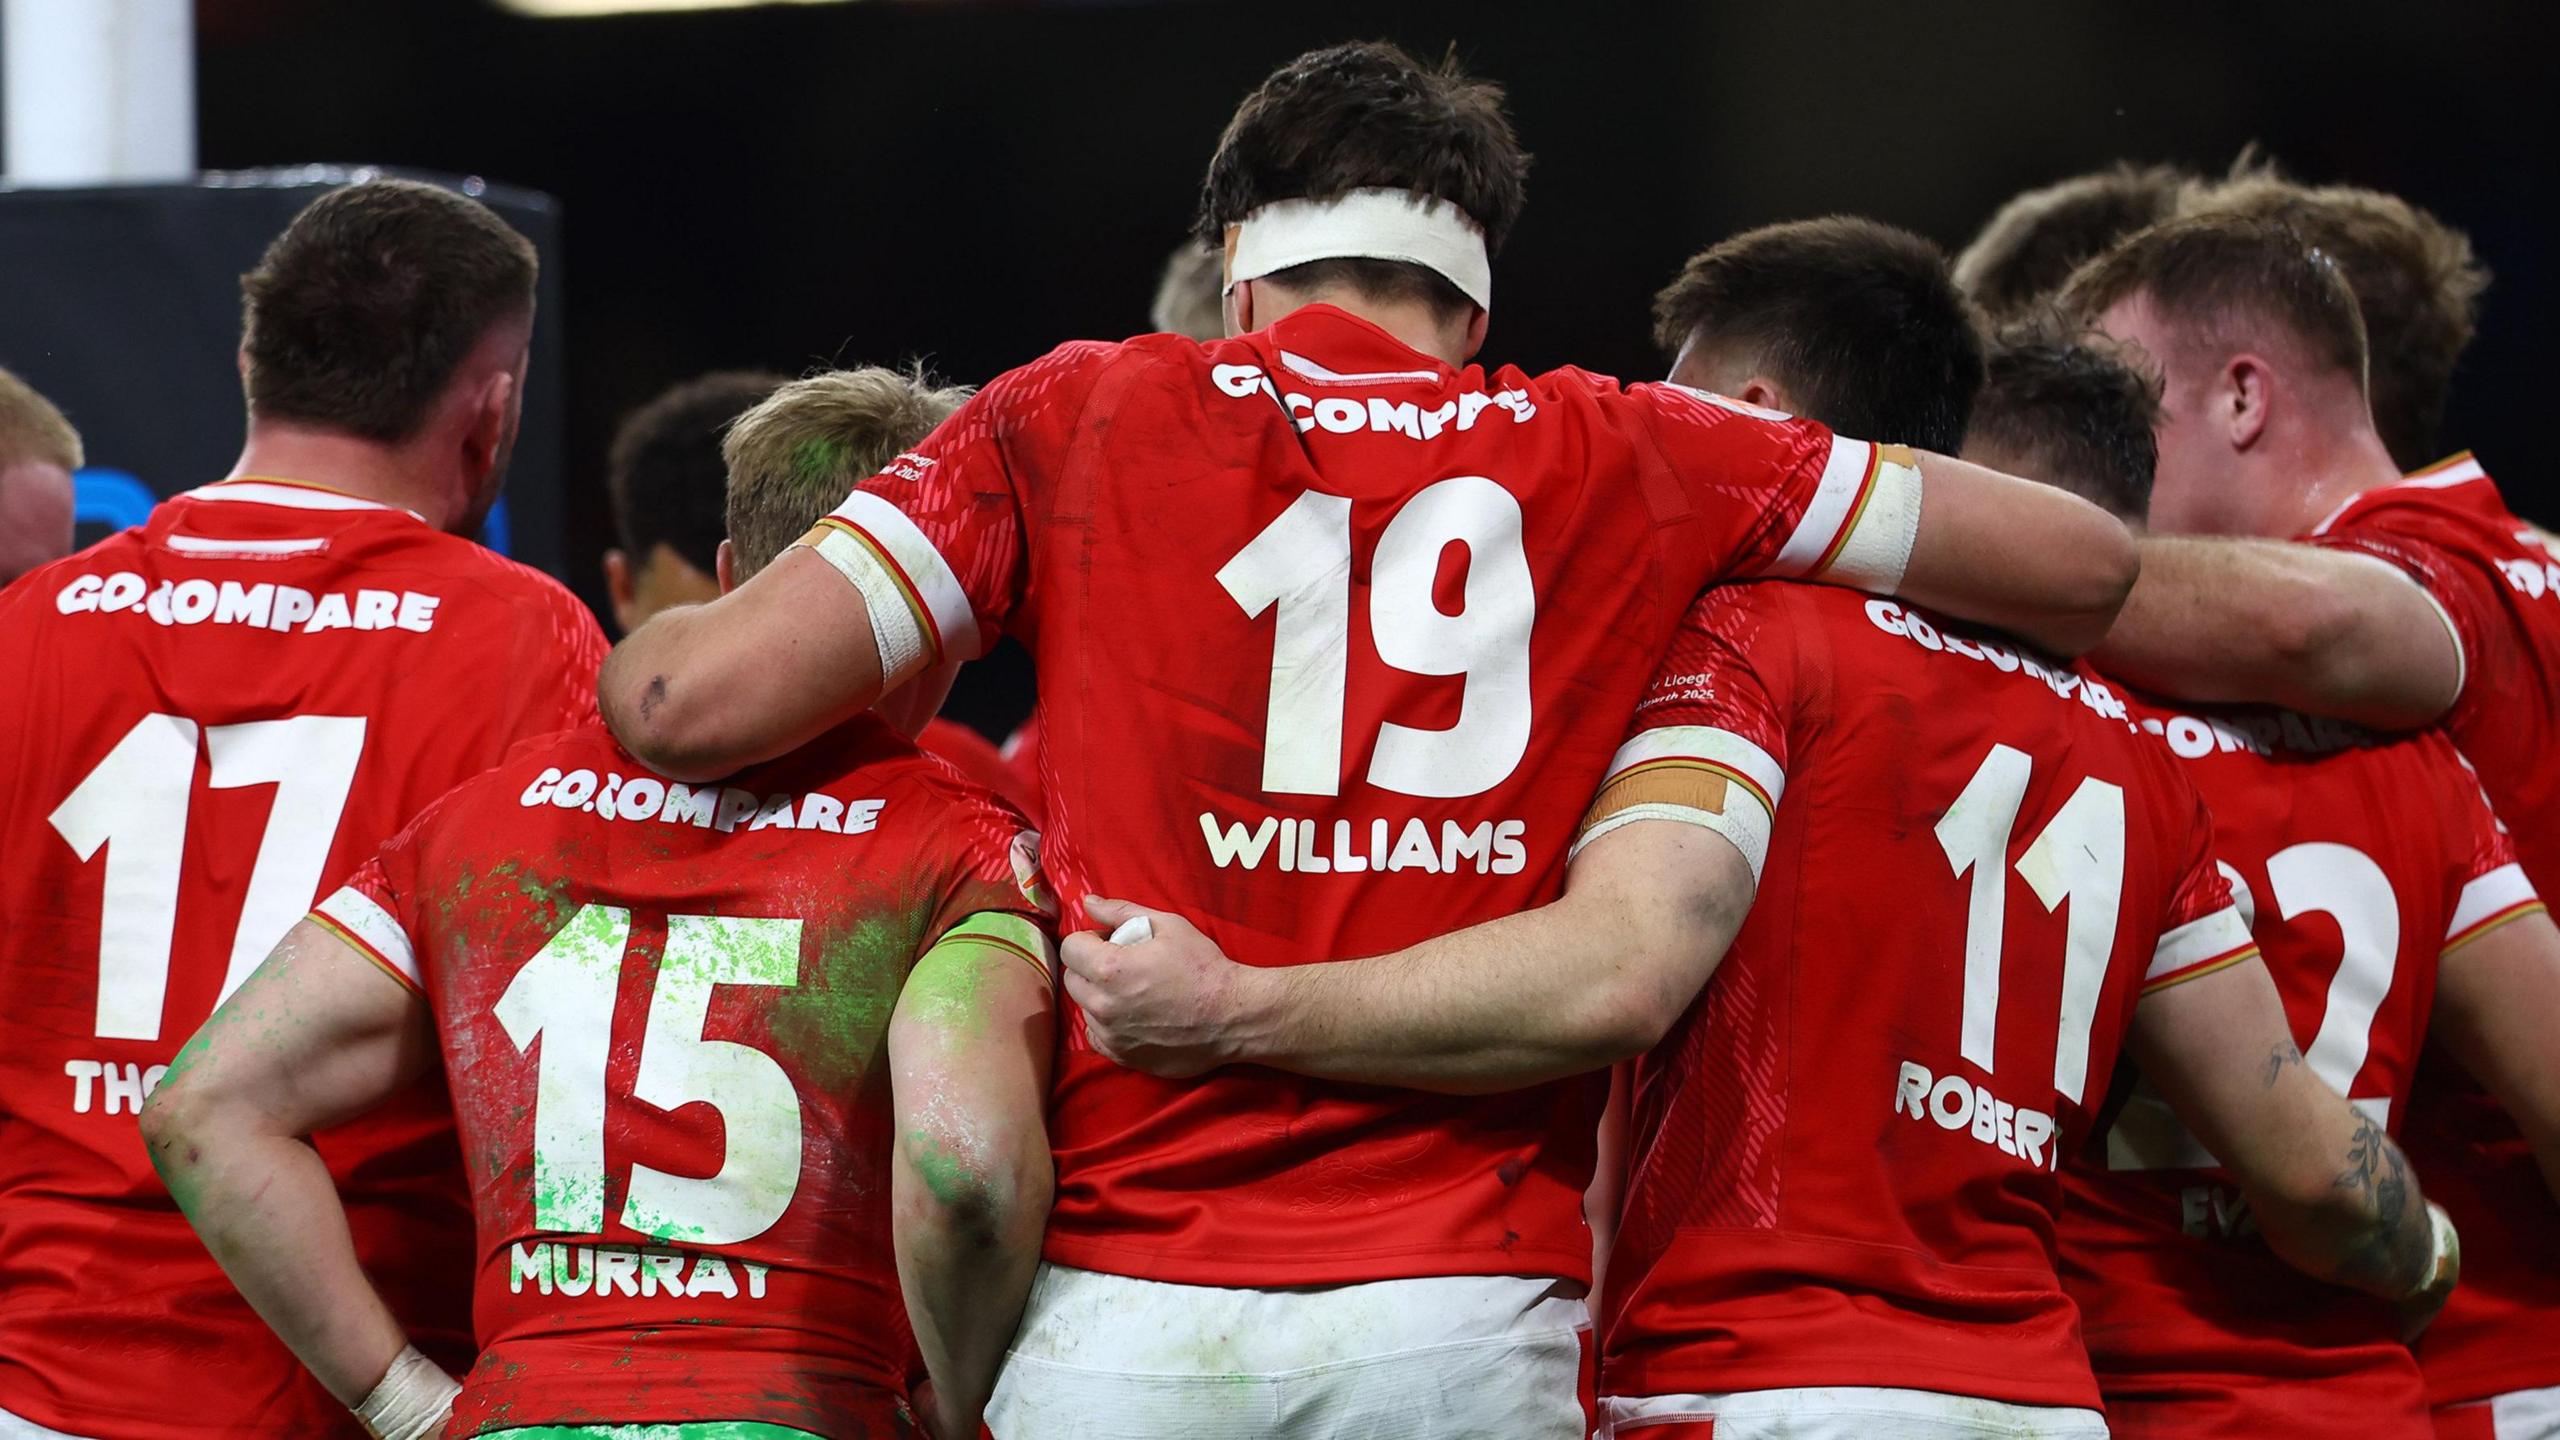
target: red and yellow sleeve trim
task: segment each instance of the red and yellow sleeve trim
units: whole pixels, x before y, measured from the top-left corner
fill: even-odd
[[[341,939],[407,989],[423,997],[426,993],[410,939],[394,917],[364,892],[344,886],[322,901],[308,917]]]
[[[926,669],[938,668],[944,661],[944,646],[933,616],[916,582],[885,546],[861,527],[830,513],[819,520],[805,541],[832,560],[827,536],[841,536],[859,549],[902,605],[927,658]],[[875,587],[856,577],[855,582],[868,603],[873,600]],[[839,570],[848,568],[839,561]]]
[[[2440,952],[2447,954],[2529,914],[2546,911],[2546,906],[2518,863],[2511,862],[2477,875],[2464,886]]]
[[[2234,950],[2204,959],[2175,970],[2146,977],[2139,993],[2146,996],[2220,971],[2260,956],[2259,948],[2252,942]]]
[[[2237,965],[2260,954],[2237,906],[2227,905],[2160,935],[2138,993],[2146,995]]]
[[[1025,916],[985,910],[969,915],[943,934],[930,949],[938,952],[946,947],[979,946],[1014,956],[1033,967],[1047,984],[1055,979],[1054,952],[1046,932]]]

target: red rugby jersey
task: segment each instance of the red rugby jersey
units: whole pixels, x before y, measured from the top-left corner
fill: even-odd
[[[1170,336],[1070,346],[995,380],[920,447],[856,490],[816,543],[940,658],[973,656],[999,630],[1024,638],[1038,667],[1051,871],[1062,897],[1110,894],[1181,911],[1243,963],[1278,965],[1381,953],[1553,898],[1578,816],[1680,613],[1706,582],[1733,575],[1861,574],[1916,487],[1873,446],[1677,386],[1445,365],[1338,309],[1316,304],[1256,334],[1206,345]],[[1443,1097],[1230,1068],[1190,1081],[1161,1081],[1097,1058],[1071,1022],[1051,1119],[1060,1175],[1047,1256],[1069,1265],[1180,1283],[1270,1287],[1462,1272],[1587,1277],[1591,1241],[1580,1209],[1604,1084],[1599,1076],[1489,1097]]]
[[[625,755],[599,724],[528,750],[434,804],[315,913],[433,1004],[478,1223],[475,1317],[481,1349],[445,1434],[458,1437],[525,1425],[765,1422],[834,1437],[889,1436],[911,1361],[890,1236],[888,1022],[911,966],[950,927],[975,914],[1015,915],[1035,922],[1036,837],[999,801],[866,716],[789,756],[708,786],[668,783]],[[1025,962],[1048,968],[1047,944],[1026,931]]]
[[[2095,1407],[2099,1398],[2053,1258],[2060,1164],[2100,1102],[2139,994],[2249,958],[2248,933],[2212,860],[2204,806],[2163,748],[2134,729],[2122,698],[2083,667],[2048,661],[1888,601],[1810,586],[1752,585],[1712,591],[1690,612],[1612,770],[1693,765],[1762,794],[1776,809],[1755,904],[1717,974],[1665,1039],[1635,1064],[1628,1190],[1602,1302],[1602,1393],[1627,1396],[1843,1386],[1918,1388],[2016,1404]]]
[[[2467,453],[2353,499],[2312,531],[2314,540],[2376,555],[2413,575],[2444,608],[2460,640],[2466,666],[2463,690],[2445,723],[2510,832],[2529,879],[2547,895],[2560,880],[2560,704],[2560,561],[2507,506],[2481,463]],[[2560,1384],[2560,1214],[2513,1122],[2459,1066],[2431,1057],[2412,1095],[2408,1148],[2430,1196],[2446,1207],[2462,1230],[2464,1280],[2418,1350],[2433,1398],[2439,1405]]]
[[[147,524],[22,578],[0,597],[0,669],[12,686],[0,713],[0,1409],[69,1433],[144,1437],[362,1434],[233,1289],[157,1181],[135,1127],[142,1098],[193,1031],[307,908],[422,806],[525,739],[589,719],[603,636],[586,609],[551,579],[397,511],[311,485],[248,479],[211,485],[160,505]],[[376,1115],[318,1138],[347,1203],[359,1255],[424,1348],[450,1362],[469,1355],[467,1293],[455,1280],[469,1246],[468,1209],[442,1086],[429,1082]]]
[[[2312,1070],[2393,1132],[2400,1130],[2429,1022],[2439,955],[2541,905],[2467,767],[2441,732],[2379,738],[2337,722],[2266,709],[2182,710],[2135,700],[2139,723],[2184,764],[2212,810],[2216,846]],[[2147,1086],[2137,1081],[2106,1137],[2067,1168],[2062,1266],[2118,1436],[2253,1437],[2349,1433],[2426,1440],[2433,1434],[2423,1383],[2392,1306],[2307,1277],[2269,1252],[2228,1177]]]

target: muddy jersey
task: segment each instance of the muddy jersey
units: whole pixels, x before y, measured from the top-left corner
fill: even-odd
[[[590,719],[603,637],[586,609],[551,579],[399,511],[311,485],[247,479],[208,486],[162,503],[146,524],[21,578],[0,599],[0,934],[0,1410],[73,1434],[121,1437],[361,1435],[360,1429],[239,1296],[158,1182],[135,1127],[142,1101],[180,1047],[312,902],[440,792],[499,761],[516,742]],[[443,1091],[430,1081],[370,1117],[317,1138],[345,1199],[358,1255],[422,1347],[451,1363],[467,1358],[469,1213]]]
[[[317,909],[318,918],[432,1002],[478,1220],[475,1317],[481,1349],[447,1435],[539,1424],[764,1421],[829,1437],[888,1436],[910,1360],[890,1241],[888,1021],[910,968],[956,924],[992,916],[1026,964],[1049,967],[1036,904],[1036,841],[1013,811],[866,716],[800,751],[717,784],[689,786],[649,773],[594,726],[529,751],[440,801]]]
[[[2332,720],[2261,708],[2186,709],[2136,700],[2138,722],[2192,775],[2213,813],[2216,849],[2278,990],[2309,1068],[2390,1131],[2400,1131],[2427,1034],[2439,957],[2541,906],[2467,766],[2441,732],[2382,738]],[[2304,1276],[2267,1249],[2229,1177],[2138,1077],[2106,1136],[2067,1167],[2062,1259],[2116,1435],[2248,1438],[2281,1434],[2431,1435],[2424,1387],[2392,1306]]]
[[[1610,1396],[1678,1395],[1843,1386],[1921,1389],[2020,1405],[2094,1407],[2099,1398],[2053,1255],[2062,1163],[2099,1105],[2139,996],[2246,960],[2255,952],[2212,856],[2204,806],[2165,748],[2137,729],[2121,695],[2082,666],[2048,660],[1896,602],[1803,585],[1760,584],[1711,591],[1686,620],[1612,767],[1590,834],[1636,820],[1685,820],[1727,833],[1754,863],[1759,886],[1748,918],[1699,999],[1634,1069],[1627,1190],[1601,1314],[1601,1389]]]
[[[811,539],[863,591],[893,670],[974,655],[1000,631],[1025,641],[1042,678],[1043,797],[1059,894],[1124,896],[1186,913],[1239,962],[1272,966],[1378,954],[1554,898],[1578,814],[1681,611],[1709,581],[1764,573],[1882,584],[1899,575],[1917,513],[1918,472],[1887,451],[1682,387],[1441,363],[1337,308],[1314,304],[1253,335],[1204,345],[1172,336],[1069,346],[994,381],[924,443],[861,487]],[[1425,1095],[1232,1067],[1183,1082],[1149,1077],[1097,1057],[1071,1022],[1051,1119],[1060,1172],[1047,1256],[1077,1267],[1180,1283],[1265,1287],[1457,1273],[1587,1276],[1591,1240],[1580,1214],[1601,1087],[1585,1078],[1485,1098]]]
[[[2560,881],[2560,693],[2560,562],[2535,531],[2511,512],[2481,462],[2467,453],[2354,498],[2316,527],[2310,539],[2380,557],[2414,576],[2443,610],[2462,647],[2463,690],[2444,722],[2509,830],[2528,877],[2546,895]],[[2434,1399],[2441,1404],[2560,1384],[2560,1214],[2512,1119],[2458,1066],[2431,1056],[2412,1094],[2408,1150],[2430,1197],[2443,1204],[2462,1230],[2464,1281],[2422,1341],[2419,1353]]]

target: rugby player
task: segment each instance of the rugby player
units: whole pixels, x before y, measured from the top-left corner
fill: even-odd
[[[2122,698],[2090,672],[1893,602],[1775,583],[1712,591],[1690,614],[1588,817],[1567,895],[1553,906],[1369,962],[1264,971],[1225,964],[1181,921],[1107,904],[1089,906],[1106,924],[1144,913],[1160,940],[1119,947],[1075,936],[1069,983],[1106,1048],[1187,1068],[1209,1058],[1464,1092],[1520,1084],[1637,1054],[1629,1179],[1602,1318],[1602,1434],[1767,1437],[2104,1435],[2096,1389],[2050,1251],[2064,1162],[2101,1106],[2119,1044],[2130,1044],[2194,1123],[2245,1152],[2239,1172],[2284,1254],[2323,1273],[2424,1306],[2448,1281],[2450,1264],[2390,1142],[2299,1065],[2274,994],[2210,855],[2205,810],[2165,749],[2134,729]],[[1950,448],[1961,442],[1982,360],[1970,317],[1931,247],[1883,226],[1830,221],[1746,233],[1694,259],[1657,305],[1684,362],[1748,354],[1769,400],[1821,413],[1817,396],[1853,396],[1874,423]],[[1165,1053],[1156,1011],[1180,1028],[1186,990],[1233,1018],[1234,1032]]]
[[[2253,214],[2199,213],[2138,236],[2073,279],[2073,308],[2141,349],[2165,377],[2158,474],[2142,581],[2102,654],[2103,663],[2161,693],[2201,701],[2257,701],[2394,729],[2441,724],[2473,767],[2539,892],[2560,880],[2560,556],[2509,510],[2483,464],[2465,453],[2405,477],[2370,408],[2361,313],[2348,286],[2370,263],[2338,259],[2393,223],[2369,206],[2361,220],[2306,232]],[[2533,1157],[2538,1143],[2484,1093],[2483,1078],[2432,1064],[2416,1085],[2409,1130],[2426,1172],[2470,1237],[2472,1280],[2419,1349],[2444,1435],[2544,1436],[2560,1429],[2560,1220]],[[2451,366],[2419,346],[2407,356],[2372,353],[2412,415],[2440,414]],[[2478,289],[2461,265],[2443,266],[2441,290],[2409,290],[2446,313],[2465,314]],[[2501,1005],[2486,1020],[2538,1027],[2541,1010]],[[2423,251],[2445,247],[2421,236],[2394,242]]]
[[[718,774],[832,726],[907,675],[1017,633],[1040,673],[1045,792],[1061,895],[1101,890],[1194,905],[1236,955],[1272,966],[1383,950],[1553,898],[1578,814],[1685,605],[1710,580],[1780,574],[1909,593],[2076,648],[2101,634],[2127,576],[2122,528],[2089,505],[1937,455],[1912,456],[1678,387],[1472,364],[1488,325],[1490,261],[1522,209],[1525,163],[1493,85],[1378,44],[1303,55],[1245,99],[1211,161],[1200,231],[1225,254],[1229,340],[1073,344],[997,379],[755,581],[713,604],[644,625],[608,666],[609,717],[634,752],[675,777]],[[1349,1420],[1420,1435],[1573,1436],[1591,1242],[1580,1213],[1601,1086],[1576,1078],[1497,1097],[1437,1097],[1240,1070],[1181,1086],[1114,1066],[1070,1028],[1051,1111],[1060,1178],[1045,1260],[990,1420],[998,1436],[1314,1434]]]
[[[1003,805],[865,715],[787,758],[696,788],[648,773],[595,725],[536,747],[440,800],[311,914],[181,1057],[143,1116],[155,1159],[215,1254],[311,1369],[352,1404],[386,1366],[402,1392],[366,1417],[384,1435],[460,1434],[603,1440],[640,1431],[659,1440],[839,1440],[892,1434],[908,1374],[901,1282],[927,1369],[932,1434],[972,1437],[1033,1268],[1050,1182],[1040,1110],[1053,1040],[1049,949],[1035,901],[1037,841]],[[296,1137],[366,1110],[439,1063],[452,1084],[483,1242],[476,1283],[481,1355],[462,1386],[416,1354],[346,1249],[337,1198]],[[716,562],[725,585],[753,574],[845,493],[839,457],[913,440],[900,417],[933,400],[905,377],[872,369],[787,384],[730,431],[729,528]]]
[[[0,1433],[112,1438],[325,1436],[361,1432],[230,1287],[153,1174],[134,1126],[145,1097],[188,1036],[310,905],[438,793],[499,761],[515,743],[589,719],[603,639],[591,614],[555,581],[469,542],[497,494],[518,423],[536,293],[534,248],[478,202],[423,184],[384,180],[331,191],[302,210],[243,281],[247,440],[231,476],[161,503],[147,524],[31,574],[0,597],[0,667],[12,680],[0,712],[0,794]],[[432,1081],[409,1087],[362,1122],[316,1135],[317,1159],[344,1187],[353,1249],[424,1350],[454,1362],[469,1354],[470,1218],[446,1095]]]
[[[2188,707],[2130,694],[2132,714],[2193,776],[2213,815],[2216,843],[2310,1069],[2391,1131],[2401,1130],[2422,1048],[2432,1032],[2475,1073],[2515,1081],[2501,1089],[2527,1114],[2560,1100],[2560,1064],[2545,1045],[2503,1055],[2482,1046],[2501,1032],[2481,1022],[2503,1004],[2560,1004],[2560,940],[2457,751],[2435,730],[2392,736],[2266,707]],[[2296,1274],[2269,1253],[2229,1179],[2147,1084],[2136,1083],[2104,1138],[2068,1167],[2060,1253],[2117,1437],[2245,1437],[2346,1432],[2424,1440],[2432,1433],[2424,1386],[2393,1312]],[[1965,453],[2045,476],[2139,524],[2153,480],[2158,385],[2100,347],[2025,336],[1995,353]],[[2539,992],[2505,983],[2516,974],[2541,977]]]
[[[714,552],[721,539],[725,477],[721,449],[728,425],[787,381],[781,374],[719,370],[670,387],[624,417],[617,428],[608,456],[606,487],[617,545],[606,549],[601,562],[617,631],[626,634],[659,610],[717,597]]]
[[[0,585],[70,552],[74,535],[75,499],[72,473],[82,467],[83,450],[79,435],[56,406],[16,376],[0,368]]]

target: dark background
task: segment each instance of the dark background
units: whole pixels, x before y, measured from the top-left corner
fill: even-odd
[[[566,331],[568,581],[596,599],[595,556],[607,542],[601,461],[616,416],[670,381],[708,368],[928,360],[948,377],[976,383],[1065,339],[1140,331],[1162,256],[1186,230],[1197,177],[1234,102],[1266,71],[1302,48],[1381,35],[1433,54],[1447,47],[1509,87],[1521,136],[1538,157],[1527,214],[1502,259],[1489,359],[1651,374],[1647,300],[1687,254],[1740,227],[1833,211],[1865,212],[1958,246],[2014,190],[2121,158],[2173,160],[2216,171],[2255,139],[2303,176],[2396,190],[2467,228],[2498,277],[2457,394],[2445,442],[2478,449],[2526,515],[2560,520],[2538,430],[2560,301],[2550,269],[2556,24],[2538,2],[2412,4],[1801,0],[1748,4],[1218,3],[868,3],[588,20],[517,19],[480,0],[200,0],[201,153],[207,169],[357,160],[475,174],[552,193],[561,200]],[[995,730],[1023,707],[1020,670],[996,666],[964,681],[963,716]]]

